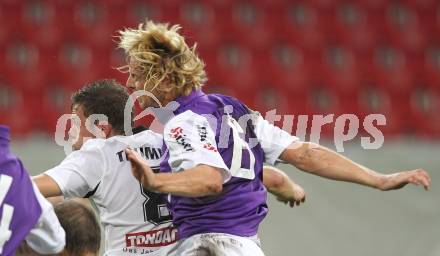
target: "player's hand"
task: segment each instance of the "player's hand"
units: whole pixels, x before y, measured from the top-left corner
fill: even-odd
[[[290,205],[290,207],[298,206],[302,203],[304,203],[306,198],[306,194],[303,188],[299,185],[290,180],[289,180],[284,187],[275,193],[273,194],[275,195],[277,200],[286,204]]]
[[[417,169],[415,170],[407,171],[395,173],[394,174],[384,175],[381,183],[378,188],[383,191],[399,189],[410,183],[416,185],[422,185],[427,191],[430,185],[431,179],[429,175],[425,170],[421,169]]]
[[[137,152],[132,149],[126,149],[125,152],[127,156],[127,159],[131,162],[132,168],[132,172],[136,179],[140,181],[143,187],[148,190],[154,191],[155,185],[155,174],[148,164],[147,164],[146,160],[141,157]]]

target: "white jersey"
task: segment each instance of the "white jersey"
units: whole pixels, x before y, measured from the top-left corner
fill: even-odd
[[[131,136],[115,136],[108,139],[89,139],[80,150],[73,152],[59,165],[45,173],[56,181],[65,197],[90,197],[98,208],[101,221],[104,227],[105,237],[105,255],[164,255],[176,244],[177,236],[177,230],[172,227],[171,216],[166,205],[166,197],[143,189],[132,173],[130,163],[127,159],[124,150],[129,147],[138,151],[147,161],[151,168],[158,170],[162,155],[162,136],[151,131],[145,131]]]

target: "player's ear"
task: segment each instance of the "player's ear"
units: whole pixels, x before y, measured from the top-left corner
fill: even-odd
[[[102,122],[104,123],[99,123],[97,126],[102,132],[105,136],[105,138],[109,138],[112,132],[112,125],[106,122]]]

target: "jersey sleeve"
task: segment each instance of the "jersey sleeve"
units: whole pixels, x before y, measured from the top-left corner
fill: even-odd
[[[106,162],[103,154],[100,148],[102,141],[94,139],[95,140],[90,140],[85,143],[80,150],[71,153],[57,166],[45,172],[45,174],[52,178],[59,186],[64,196],[68,198],[73,197],[83,197],[87,195],[87,193],[94,190],[101,180],[107,163]]]
[[[164,131],[164,142],[169,151],[169,157],[168,162],[173,171],[179,171],[191,168],[201,164],[207,165],[221,169],[224,183],[230,179],[230,173],[217,148],[217,144],[215,138],[215,133],[210,126],[208,120],[203,116],[196,114],[191,111],[187,111],[170,120],[166,125]]]
[[[257,116],[254,120],[255,133],[257,138],[260,143],[265,154],[265,162],[273,165],[280,162],[279,157],[284,150],[291,144],[296,141],[299,141],[299,138],[291,135],[287,132],[276,126],[270,123],[266,120],[258,113]]]
[[[36,224],[26,237],[25,239],[28,245],[35,251],[41,254],[53,254],[60,253],[63,249],[65,245],[66,241],[65,242],[66,237],[65,232],[58,220],[58,219],[50,202],[45,199],[38,189],[34,183],[33,187],[37,200],[41,206],[42,212],[40,218]]]

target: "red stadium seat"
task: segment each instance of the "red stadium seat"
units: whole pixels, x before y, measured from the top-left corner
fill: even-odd
[[[75,90],[67,85],[62,83],[62,81],[58,81],[48,81],[45,90],[41,94],[42,102],[40,107],[43,120],[42,125],[46,132],[47,131],[49,135],[53,136],[56,129],[57,120],[64,114],[68,114],[71,113],[71,96]]]
[[[6,43],[7,43],[13,31],[13,29],[11,26],[3,25],[1,26],[0,27],[0,47],[1,47]],[[0,4],[0,23],[2,24],[6,24],[11,21],[10,20],[9,18],[12,16],[11,13],[12,12],[8,6],[4,4]]]
[[[260,49],[269,44],[272,36],[272,27],[271,20],[273,16],[269,10],[264,9],[265,6],[257,1],[242,1],[238,2],[235,2],[227,6],[222,13],[222,16],[217,15],[222,18],[219,24],[221,30],[219,31],[222,36],[227,39],[234,39],[249,48]]]
[[[132,1],[126,4],[125,8],[121,8],[121,12],[124,12],[125,19],[125,23],[131,27],[135,26],[141,22],[144,22],[146,18],[153,20],[160,20],[160,16],[162,18],[163,8],[154,1]]]
[[[60,26],[59,22],[60,22],[57,18],[57,11],[56,6],[48,1],[30,1],[23,5],[21,10],[22,24],[21,22],[22,29],[27,40],[31,41],[44,48],[52,48],[57,46],[60,42],[62,38],[63,34],[63,26]]]
[[[12,41],[5,47],[4,58],[4,67],[5,75],[14,86],[21,88],[27,88],[29,89],[38,87],[38,85],[42,83],[47,76],[46,64],[46,60],[43,53],[33,44],[21,41]]]
[[[257,110],[264,116],[266,115],[267,111],[271,111],[276,110],[276,113],[281,114],[288,114],[292,109],[292,103],[289,108],[289,100],[290,98],[288,93],[287,95],[284,91],[277,89],[273,84],[262,84],[257,91],[256,89],[253,94],[254,100],[253,102]],[[245,92],[248,93],[250,92]]]
[[[403,48],[409,52],[420,52],[426,47],[427,41],[426,33],[424,29],[420,23],[419,18],[415,10],[409,8],[403,4],[397,4],[395,3],[388,6],[386,13],[385,34],[392,44],[399,46]]]
[[[6,80],[1,80],[0,85],[0,124],[8,125],[11,129],[13,137],[17,137],[24,138],[33,132],[38,130],[38,123],[40,119],[39,115],[40,111],[39,106],[36,101],[40,98],[34,93],[30,94],[21,88],[18,88],[11,84]]]
[[[344,110],[341,109],[341,100],[337,92],[330,89],[326,84],[317,82],[308,88],[307,107],[307,112],[310,114],[321,114],[325,115],[330,114],[336,114],[334,115],[342,114]]]
[[[309,118],[310,134],[316,136],[319,134],[312,134],[318,127],[312,128],[312,126],[318,124],[312,122],[313,118],[317,120],[328,115],[333,115],[333,123],[325,124],[321,127],[319,136],[322,137],[322,136],[331,137],[334,131],[334,121],[338,116],[347,112],[347,109],[343,109],[342,106],[343,101],[339,94],[329,88],[324,82],[316,81],[309,87],[306,96],[305,109],[304,114],[307,114]]]
[[[18,2],[10,1],[2,1],[0,4],[1,9],[0,14],[0,20],[2,23],[2,27],[6,24],[14,24],[15,26],[20,25],[22,21],[21,12],[21,11],[23,4]]]
[[[387,125],[378,127],[386,136],[396,136],[403,132],[408,130],[410,126],[410,121],[407,114],[408,112],[408,94],[397,97],[388,91],[383,89],[383,86],[374,83],[365,85],[358,95],[358,115],[360,120],[364,120],[367,115],[374,114],[380,114],[385,116]]]
[[[4,60],[5,60],[5,59],[7,55],[7,50],[6,52],[7,47],[5,45],[1,44],[0,45],[0,59],[3,61],[0,61],[0,70],[5,70],[7,65]],[[4,74],[0,74],[1,75],[6,75],[2,72]]]
[[[419,27],[421,27],[425,33],[426,41],[427,39],[429,45],[434,42],[439,42],[440,22],[440,4],[436,3],[435,5],[430,8],[424,9],[419,9],[417,12],[419,21],[420,21]]]
[[[191,1],[187,2],[180,2],[177,6],[177,23],[182,26],[182,32],[186,37],[189,44],[193,44],[197,41],[198,47],[207,48],[215,47],[222,36],[221,26],[218,22],[220,17],[214,5],[203,1]]]
[[[414,89],[411,94],[410,109],[410,113],[412,120],[412,122],[418,135],[430,137],[435,138],[440,138],[440,119],[438,118],[438,114],[440,111],[440,92],[438,89],[437,91],[425,86],[423,86]]]
[[[345,2],[335,7],[332,19],[326,22],[327,33],[332,40],[333,41],[349,47],[357,51],[364,52],[374,46],[374,45],[378,39],[378,31],[374,25],[370,21],[371,18],[366,9],[355,2]]]
[[[72,23],[68,25],[71,32],[78,40],[87,40],[89,44],[102,48],[109,47],[113,47],[113,37],[115,34],[115,29],[112,20],[116,20],[121,19],[120,15],[116,12],[114,14],[113,9],[104,5],[106,3],[85,1],[79,1],[77,2],[72,2],[72,5],[68,7],[69,9],[69,13],[72,13]]]
[[[272,85],[276,89],[284,91],[288,91],[295,94],[304,92],[310,81],[310,59],[306,56],[305,52],[291,44],[281,39],[280,41],[274,41],[274,44],[268,49],[266,51],[260,52],[256,56],[257,63],[259,70],[258,72],[260,80]]]
[[[194,28],[202,27],[207,26],[215,26],[214,22],[216,19],[216,15],[215,11],[214,6],[206,2],[202,1],[192,1],[188,2],[178,2],[181,3],[177,5],[178,18],[179,22],[183,27]]]
[[[390,1],[384,0],[358,0],[357,2],[362,5],[362,6],[370,11],[377,11],[385,8],[386,4]]]
[[[321,62],[317,63],[317,67],[323,79],[330,88],[338,93],[342,95],[352,95],[360,86],[360,79],[358,67],[356,60],[356,57],[351,49],[346,48],[338,46],[334,46],[328,48],[324,50],[321,56]]]
[[[435,16],[435,23],[436,31],[439,31],[440,29],[440,5],[437,3],[436,11]]]
[[[396,92],[406,92],[411,88],[413,84],[414,78],[410,64],[408,59],[401,50],[392,47],[386,46],[382,46],[384,47],[379,47],[375,50],[374,55],[370,55],[371,61],[371,69],[369,74],[374,77],[374,79],[378,81],[379,85],[383,86],[388,90]]]
[[[438,85],[440,84],[440,45],[438,46],[430,48],[432,49],[427,49],[425,53],[423,67],[424,67],[423,74],[424,72],[424,77],[428,82],[429,84]]]
[[[214,53],[209,54],[215,58],[213,62],[208,65],[208,76],[212,79],[219,82],[223,85],[231,87],[238,90],[253,88],[257,79],[255,74],[254,57],[249,49],[244,48],[233,42],[229,42],[231,43],[222,45],[219,49],[215,49]]]
[[[308,0],[307,2],[315,9],[321,13],[325,13],[328,12],[341,2],[340,0]]]
[[[67,81],[66,84],[74,88],[81,87],[83,84],[102,77],[102,71],[103,67],[108,67],[102,65],[108,65],[105,54],[106,52],[98,48],[94,48],[77,41],[71,41],[62,45],[57,54],[57,58],[54,63],[55,65],[55,69],[59,77],[61,77],[63,81]]]
[[[4,19],[3,25],[8,33],[9,37],[19,37],[31,41],[39,46],[49,48],[55,46],[59,41],[62,35],[61,32],[66,31],[65,24],[63,21],[62,9],[57,9],[58,3],[50,1],[44,0],[42,1],[28,1],[9,4],[2,4],[2,15]]]
[[[296,42],[301,47],[308,50],[317,50],[323,47],[325,43],[324,31],[320,24],[322,24],[318,13],[305,2],[287,4],[280,15],[280,24],[276,32],[290,38],[290,40]]]
[[[419,11],[427,11],[432,10],[436,8],[436,3],[438,3],[438,1],[434,0],[405,0],[404,3],[412,9]]]

